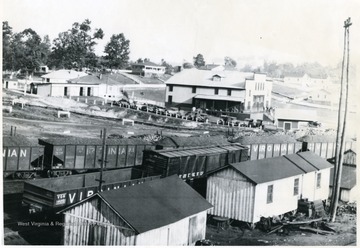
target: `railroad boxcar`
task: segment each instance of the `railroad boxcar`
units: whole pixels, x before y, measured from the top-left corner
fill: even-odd
[[[298,141],[302,142],[302,146],[301,151],[311,151],[320,156],[327,159],[331,158],[335,156],[335,150],[336,136],[334,135],[306,135],[302,137],[297,139]],[[351,149],[355,151],[356,149],[356,140],[348,137],[345,140],[345,150]]]
[[[39,179],[24,182],[23,205],[28,206],[31,213],[38,212],[42,212],[55,211],[80,201],[99,191],[99,186],[100,172],[95,172],[76,175],[72,175],[64,177]],[[103,182],[101,191],[116,189],[142,183],[146,181],[153,180],[161,176],[143,177],[143,173],[141,170],[134,168],[125,168],[108,171],[104,171],[102,178]]]
[[[19,135],[17,136],[3,136],[3,169],[4,177],[9,177],[25,179],[32,178],[38,175],[43,169],[43,164],[44,146],[37,144],[37,141]]]
[[[248,154],[247,148],[239,144],[232,144],[221,146],[216,146],[192,148],[183,148],[164,150],[148,150],[144,151],[143,165],[148,174],[148,175],[159,174],[164,177],[176,174],[183,179],[191,179],[205,177],[207,173],[213,170],[226,165],[229,163],[244,161],[248,159],[247,152]]]
[[[198,136],[182,137],[171,137],[169,136],[155,143],[155,150],[181,148],[192,147],[211,146],[213,145],[218,146],[225,145],[229,145],[230,143],[228,140],[221,135],[218,135],[214,136],[209,136],[211,137],[204,136],[196,137]]]
[[[284,155],[292,154],[300,150],[302,146],[301,142],[298,142],[295,138],[285,135],[274,135],[270,136],[242,136],[234,141],[237,142],[249,148],[248,152],[249,160],[254,160],[266,158],[276,157]]]
[[[39,144],[44,145],[45,149],[44,154],[44,167],[48,172],[49,176],[61,176],[70,174],[74,171],[80,172],[91,171],[97,171],[101,168],[102,150],[102,139],[77,138],[73,137],[66,138],[62,137],[58,138],[39,139]],[[154,147],[150,143],[141,139],[106,139],[106,155],[104,168],[111,169],[138,166],[142,165],[143,151]]]

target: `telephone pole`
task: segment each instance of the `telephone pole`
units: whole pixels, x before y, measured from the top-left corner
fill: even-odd
[[[341,183],[342,170],[344,149],[345,145],[346,117],[347,119],[348,94],[349,82],[349,61],[350,57],[349,40],[349,28],[352,24],[349,17],[344,23],[344,45],[342,66],[341,79],[341,88],[338,115],[338,126],[336,139],[335,162],[333,180],[333,186],[331,198],[330,215],[330,219],[333,223],[335,221],[336,213],[337,209]],[[344,85],[344,77],[345,59],[346,61],[346,85]],[[343,105],[343,101],[345,101],[344,111],[344,115],[341,121],[341,113]],[[343,92],[345,89],[345,99],[343,99]]]

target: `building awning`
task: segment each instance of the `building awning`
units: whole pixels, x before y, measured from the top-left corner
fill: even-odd
[[[245,91],[242,91],[241,94],[243,96],[239,97],[230,96],[216,95],[210,95],[198,94],[193,98],[195,99],[210,100],[225,101],[240,102],[244,102],[245,96]]]

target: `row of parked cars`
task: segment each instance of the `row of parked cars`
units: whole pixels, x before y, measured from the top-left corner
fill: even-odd
[[[182,119],[195,121],[202,122],[207,122],[208,120],[208,116],[206,113],[200,112],[189,112],[173,107],[167,108],[151,104],[147,104],[131,103],[125,99],[121,99],[121,100],[112,102],[114,106],[115,105],[128,108],[135,109],[152,113],[157,113],[155,114],[163,115],[180,118]]]

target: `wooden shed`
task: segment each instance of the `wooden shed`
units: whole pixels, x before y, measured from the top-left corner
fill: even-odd
[[[346,151],[345,150],[343,161],[342,177],[341,178],[340,193],[339,198],[341,201],[348,202],[355,202],[357,198],[359,188],[356,183],[356,153],[350,149]],[[331,196],[333,187],[333,176],[334,170],[332,167],[330,177],[330,185],[329,196]],[[332,158],[328,160],[330,163],[335,164],[335,158]]]
[[[169,177],[148,182],[138,185],[113,191],[105,191],[97,194],[62,211],[64,214],[64,245],[194,245],[196,241],[205,238],[207,210],[213,206],[209,203],[184,182],[176,176]]]
[[[323,199],[323,193],[329,185],[329,171],[331,164],[310,152],[304,152],[302,153],[258,160],[252,160],[244,162],[230,164],[229,166],[216,170],[208,175],[207,186],[207,200],[215,207],[208,212],[212,215],[229,218],[250,223],[255,223],[259,221],[261,217],[270,217],[283,214],[297,209],[298,203],[298,198],[306,196],[313,196],[314,199]],[[314,187],[302,187],[311,183]]]

